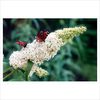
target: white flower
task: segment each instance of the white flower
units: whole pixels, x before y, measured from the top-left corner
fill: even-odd
[[[58,36],[53,32],[49,34],[45,41],[45,43],[47,47],[47,51],[49,55],[47,58],[49,60],[51,58],[53,58],[57,53],[59,49],[60,51],[60,48],[63,44],[62,40],[58,38]]]
[[[14,52],[13,52],[9,59],[10,65],[12,65],[15,69],[18,68],[26,67],[27,61],[24,57],[22,53],[19,52],[21,51],[16,51]]]
[[[37,65],[33,65],[31,70],[29,74],[29,76],[30,78],[33,74],[34,73],[41,78],[42,77],[49,75],[47,74],[49,73],[45,70],[41,68],[36,66]]]
[[[12,53],[9,59],[10,65],[14,67],[15,68],[22,68],[26,66],[28,61],[29,60],[33,62],[33,64],[37,65],[41,65],[45,60],[47,61],[54,57],[57,53],[59,49],[60,51],[60,47],[64,45],[66,43],[72,39],[74,38],[72,37],[79,36],[77,35],[81,34],[86,31],[86,27],[85,27],[81,26],[83,27],[67,28],[62,29],[58,30],[54,31],[56,32],[51,32],[47,37],[45,40],[45,42],[43,41],[44,42],[39,42],[35,40],[31,43],[27,44],[27,46],[26,47],[21,49],[20,51],[16,51]],[[45,71],[45,70],[35,66],[33,66],[31,71],[30,73],[35,73],[40,77],[47,75],[47,71]],[[33,74],[29,74],[31,75]]]

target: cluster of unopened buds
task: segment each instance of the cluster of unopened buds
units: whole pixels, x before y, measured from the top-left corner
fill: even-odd
[[[22,48],[20,51],[14,51],[11,55],[9,59],[9,61],[10,65],[14,67],[15,69],[19,68],[21,69],[25,67],[28,67],[28,64],[27,66],[29,59],[32,63],[33,61],[33,65],[30,71],[29,76],[30,77],[35,73],[37,76],[42,77],[47,76],[49,74],[46,70],[39,67],[44,61],[47,61],[54,57],[60,49],[60,47],[64,45],[75,37],[81,34],[86,31],[86,27],[82,26],[80,27],[68,28],[64,28],[59,30],[53,31],[55,32],[48,33],[48,31],[41,31],[37,34],[36,38],[32,43],[28,43],[20,41],[15,42],[23,47]]]

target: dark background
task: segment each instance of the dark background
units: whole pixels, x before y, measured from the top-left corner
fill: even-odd
[[[25,78],[25,73],[24,71],[19,69],[12,73],[13,71],[12,67],[9,64],[9,57],[12,52],[21,49],[16,43],[16,41],[21,40],[21,41],[32,42],[38,32],[45,29],[51,32],[61,28],[68,27],[73,27],[82,25],[87,27],[87,31],[82,35],[73,39],[72,43],[69,43],[62,47],[58,53],[54,58],[47,62],[45,62],[40,66],[48,70],[50,74],[49,76],[43,78],[39,78],[35,75],[32,76],[31,80],[34,81],[96,81],[97,79],[97,19],[62,19],[64,18],[58,19],[13,19],[15,18],[8,19],[4,18],[6,19],[3,19],[3,45],[4,63],[4,67],[3,65],[4,71],[3,69],[4,75],[4,80],[7,81],[27,81],[26,76]]]

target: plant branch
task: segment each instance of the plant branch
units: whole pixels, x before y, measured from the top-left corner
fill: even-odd
[[[13,70],[13,71],[4,77],[3,80],[5,80],[15,72],[17,70]]]

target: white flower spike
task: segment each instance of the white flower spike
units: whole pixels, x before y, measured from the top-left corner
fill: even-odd
[[[43,64],[42,63],[45,61],[47,61],[54,57],[57,53],[61,46],[62,46],[66,43],[68,42],[76,36],[77,36],[83,33],[87,30],[86,27],[80,26],[82,27],[69,28],[65,28],[58,30],[57,30],[54,32],[49,33],[48,37],[46,33],[45,32],[45,39],[42,35],[38,35],[40,36],[31,43],[29,43],[23,48],[19,51],[14,51],[11,55],[9,59],[9,61],[10,65],[14,67],[15,69],[17,68],[21,68],[26,67],[28,60],[32,61],[33,62],[33,66],[30,72],[29,76],[31,77],[33,73],[36,73],[37,76],[42,77],[48,75],[48,72],[45,70],[39,67],[36,66]],[[42,38],[40,40],[38,39],[42,36]]]

